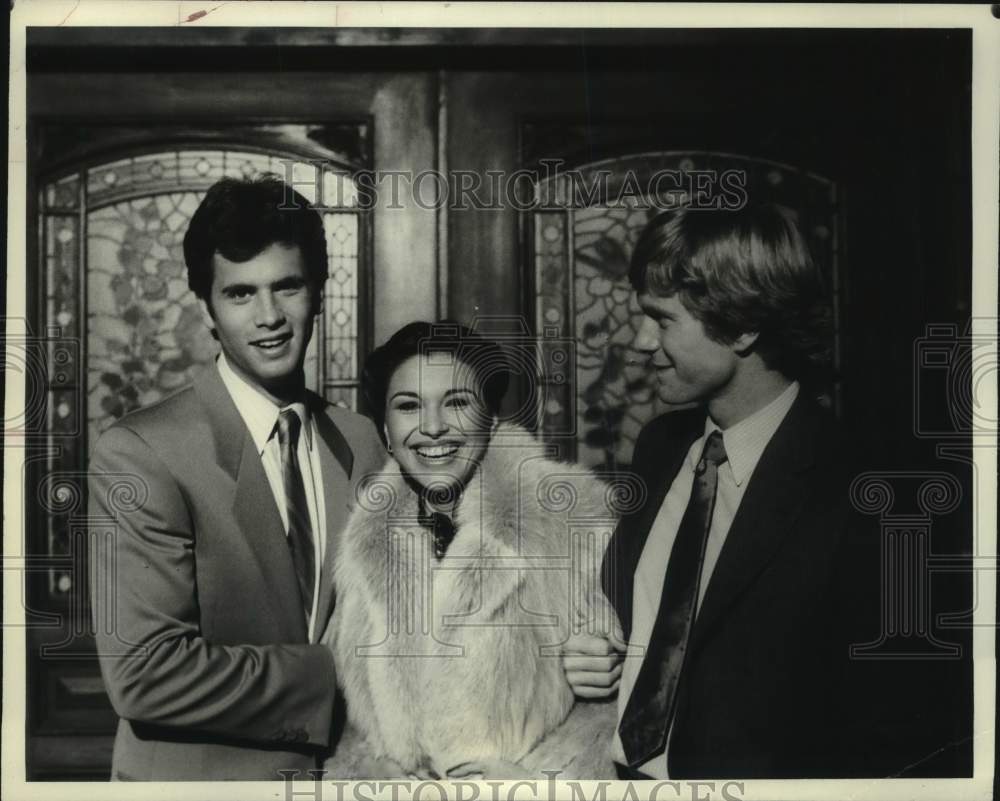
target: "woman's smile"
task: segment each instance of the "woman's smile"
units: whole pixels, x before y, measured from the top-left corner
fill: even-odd
[[[424,443],[410,446],[420,459],[430,465],[439,465],[449,463],[454,460],[464,443],[453,441],[444,441],[446,442]]]
[[[482,458],[490,438],[495,420],[482,402],[483,389],[478,383],[474,371],[464,368],[461,362],[442,363],[425,355],[416,355],[402,362],[393,373],[389,381],[385,422],[386,440],[400,468],[419,484],[443,483],[459,489],[469,480]]]

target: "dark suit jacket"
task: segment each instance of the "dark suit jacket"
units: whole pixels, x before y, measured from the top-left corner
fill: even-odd
[[[90,462],[92,587],[100,664],[111,702],[121,718],[115,743],[112,778],[141,780],[279,779],[278,769],[312,769],[330,741],[336,687],[332,656],[324,645],[310,644],[294,571],[280,515],[254,443],[215,367],[206,370],[190,388],[116,422],[98,441]],[[321,634],[333,608],[332,561],[358,478],[381,467],[385,452],[369,419],[329,405],[314,395],[309,398],[319,430],[328,540],[322,567],[316,633]]]
[[[678,706],[667,763],[671,778],[887,776],[902,772],[925,756],[925,740],[913,735],[927,725],[919,710],[925,692],[920,665],[850,660],[848,646],[878,639],[880,618],[878,526],[855,515],[848,498],[852,471],[842,435],[827,415],[800,395],[760,458],[729,532],[697,616],[679,688]],[[705,411],[695,410],[664,414],[647,425],[638,440],[632,467],[649,489],[644,506],[621,520],[605,558],[603,581],[628,638],[632,622],[633,576],[650,528],[691,444],[704,432]]]

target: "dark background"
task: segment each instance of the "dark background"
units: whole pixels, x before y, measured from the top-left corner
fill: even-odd
[[[971,33],[966,30],[602,30],[28,29],[29,188],[56,163],[95,146],[85,131],[131,124],[155,130],[181,120],[232,125],[253,120],[360,119],[372,123],[371,167],[510,171],[552,156],[570,166],[647,150],[712,150],[772,159],[823,175],[838,183],[840,201],[843,420],[855,431],[871,470],[943,471],[958,478],[965,496],[957,511],[934,520],[932,552],[961,560],[972,553],[970,438],[968,415],[955,414],[956,387],[965,386],[971,297]],[[531,280],[517,210],[444,210],[434,213],[375,209],[368,339],[379,343],[410,317],[389,288],[394,281],[413,282],[421,308],[467,321],[477,313],[526,315]],[[92,657],[58,662],[38,658],[39,632],[30,652],[29,778],[103,778],[108,769],[113,717],[98,688],[66,678],[98,676]],[[972,699],[968,627],[935,628],[938,638],[964,647],[946,682],[914,702],[932,705],[952,729],[956,750],[942,757],[945,775],[967,775],[971,769]],[[968,571],[934,579],[933,612],[970,610],[973,596]],[[55,152],[31,137],[52,121],[78,126],[81,133]],[[940,366],[920,368],[917,356],[928,325],[944,326],[931,347],[948,354]],[[38,581],[32,603],[58,613]],[[943,459],[938,447],[949,442],[956,458]],[[36,530],[33,548],[44,549]],[[545,132],[526,140],[525,130]]]

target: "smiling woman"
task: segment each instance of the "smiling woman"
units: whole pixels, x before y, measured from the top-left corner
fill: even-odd
[[[489,381],[487,376],[480,377],[490,365],[496,365],[502,356],[494,346],[478,338],[467,338],[458,354],[443,340],[436,345],[432,334],[414,342],[422,351],[396,364],[385,391],[383,433],[389,449],[405,472],[423,487],[440,485],[441,491],[450,496],[452,489],[464,486],[483,456],[491,434],[495,428],[499,402],[506,385],[505,374],[493,379],[488,399],[483,388]],[[401,331],[407,341],[424,326],[417,324]],[[373,398],[373,406],[379,401]]]
[[[325,768],[338,778],[404,775],[509,778],[556,769],[565,778],[613,778],[607,745],[614,725],[614,702],[575,703],[559,647],[579,631],[612,633],[615,620],[597,581],[599,562],[615,522],[608,487],[584,468],[552,461],[529,432],[497,420],[510,372],[499,346],[455,323],[410,323],[370,356],[361,386],[392,457],[381,474],[363,480],[335,562],[338,602],[325,641],[332,646],[348,710],[349,727]]]

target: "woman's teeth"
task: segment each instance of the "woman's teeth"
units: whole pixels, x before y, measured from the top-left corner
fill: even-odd
[[[440,446],[419,447],[415,449],[418,455],[425,458],[440,458],[452,455],[458,450],[458,445],[438,445]]]

